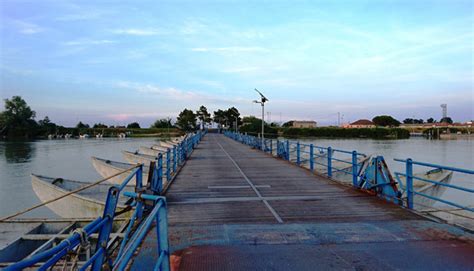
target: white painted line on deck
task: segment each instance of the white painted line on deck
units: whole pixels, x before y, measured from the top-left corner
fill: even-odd
[[[232,162],[239,171],[244,178],[257,195],[259,199],[263,200],[262,201],[270,211],[279,223],[283,223],[282,219],[276,211],[260,193],[256,187],[251,181],[245,174],[236,162],[230,155],[217,140],[213,137],[214,141],[218,144],[221,149],[227,156]]]
[[[223,185],[221,186],[208,186],[208,189],[240,189],[249,188],[252,186],[246,185],[241,185],[227,186]],[[269,185],[257,185],[254,187],[261,188],[271,188],[271,186]]]

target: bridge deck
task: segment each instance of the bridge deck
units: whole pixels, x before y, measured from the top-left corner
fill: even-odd
[[[474,236],[456,227],[434,222],[373,196],[333,182],[323,177],[316,176],[307,170],[277,159],[220,135],[209,134],[202,141],[167,192],[170,240],[173,264],[181,270],[239,270],[243,269],[298,270],[331,269],[357,269],[361,270],[382,269],[443,269],[470,270],[474,265]],[[156,259],[155,231],[151,230],[134,263],[134,269],[146,267]]]

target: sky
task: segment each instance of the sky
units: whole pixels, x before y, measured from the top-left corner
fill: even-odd
[[[80,121],[91,124],[101,122],[111,125],[121,125],[136,121],[146,127],[158,118],[175,117],[185,108],[196,110],[203,104],[211,111],[235,106],[244,115],[261,115],[261,106],[251,102],[259,97],[254,88],[263,92],[269,100],[265,107],[265,116],[269,121],[314,120],[321,125],[337,124],[339,111],[343,123],[388,113],[400,120],[407,118],[441,118],[441,103],[448,103],[448,115],[456,121],[474,120],[473,56],[474,42],[474,16],[472,1],[203,1],[40,1],[2,0],[0,4],[0,97],[4,99],[20,94],[37,113],[37,120],[48,115],[53,122],[71,127]]]

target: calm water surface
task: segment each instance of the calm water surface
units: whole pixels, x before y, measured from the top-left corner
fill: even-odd
[[[142,146],[150,146],[156,143],[158,139],[143,138],[137,139],[120,139],[110,138],[98,139],[92,138],[90,139],[52,140],[45,140],[25,142],[0,141],[0,217],[31,206],[40,202],[33,191],[31,185],[31,173],[39,174],[54,177],[60,177],[83,181],[93,182],[101,178],[94,168],[91,163],[91,155],[112,160],[123,161],[121,150],[135,150]],[[47,207],[43,207],[26,215],[28,217],[51,217],[55,216]]]
[[[136,150],[140,146],[149,146],[157,142],[159,139],[100,139],[70,140],[45,140],[26,142],[16,142],[0,141],[0,216],[7,215],[40,202],[32,190],[30,174],[35,173],[55,177],[60,177],[92,182],[101,178],[90,163],[90,156],[96,156],[112,160],[123,161],[121,150]],[[392,170],[403,170],[403,164],[394,162],[392,158],[411,158],[415,160],[454,166],[469,169],[474,169],[474,140],[443,140],[431,141],[420,138],[406,140],[334,139],[306,139],[302,141],[325,147],[329,146],[340,149],[349,150],[356,150],[368,154],[379,154],[384,156]],[[458,202],[474,205],[474,197],[466,193],[447,191],[445,196]],[[472,176],[459,176],[455,175],[452,182],[474,188],[474,181]],[[30,217],[53,217],[53,213],[45,207],[26,215]],[[422,171],[422,168],[416,168],[415,171]]]

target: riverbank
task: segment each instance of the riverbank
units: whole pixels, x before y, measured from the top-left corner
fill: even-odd
[[[13,140],[20,139],[44,139],[77,138],[81,136],[108,138],[123,137],[132,137],[136,138],[145,137],[174,137],[183,135],[185,133],[176,128],[76,128],[58,127],[53,131],[46,132],[40,130],[35,133],[20,133],[4,137],[3,139]]]
[[[382,139],[406,139],[410,138],[410,133],[408,130],[400,128],[351,128],[351,129],[335,127],[320,127],[316,128],[279,128],[279,136],[290,138],[314,137],[335,138],[359,138]]]

